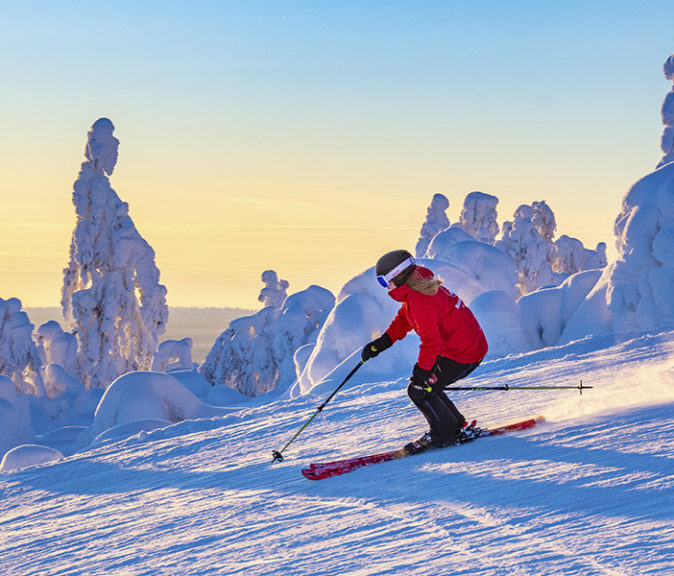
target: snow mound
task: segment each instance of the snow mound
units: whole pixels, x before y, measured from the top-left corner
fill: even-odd
[[[461,241],[453,243],[444,250],[441,259],[461,270],[474,279],[487,290],[500,290],[509,294],[514,298],[517,294],[515,287],[517,276],[514,263],[504,252],[488,244],[473,240],[468,241]]]
[[[471,302],[470,306],[471,310],[482,327],[488,342],[489,347],[488,356],[493,357],[529,351],[531,348],[522,326],[517,305],[511,295],[499,290],[490,290],[480,295]]]
[[[177,380],[197,397],[204,400],[214,388],[206,379],[203,375],[193,370],[177,370],[170,373],[171,376]],[[233,391],[237,395],[239,394]]]
[[[456,224],[436,235],[432,240],[426,252],[426,257],[432,259],[437,259],[445,261],[449,261],[446,255],[447,250],[455,243],[463,241],[472,241],[475,239]]]
[[[538,290],[522,297],[518,302],[522,326],[531,347],[536,349],[556,345],[570,321],[587,296],[597,283],[602,274],[602,270],[592,270],[575,274],[563,282],[560,286]]]
[[[33,466],[37,466],[63,458],[63,454],[58,450],[46,446],[34,444],[24,444],[14,448],[5,454],[0,464],[0,473],[6,473],[15,472]]]
[[[102,433],[95,437],[91,444],[93,447],[111,441],[121,440],[143,432],[148,432],[153,430],[170,426],[172,422],[160,419],[148,418],[147,419],[137,420],[123,423],[109,428]]]
[[[16,392],[14,383],[8,376],[0,375],[0,455],[18,445],[34,441],[34,434],[31,425],[31,419],[29,409],[29,402],[25,396]]]
[[[78,438],[89,429],[87,426],[75,425],[69,425],[53,429],[44,434],[36,437],[36,443],[56,449],[65,455],[70,455],[75,452],[77,444]]]
[[[121,376],[112,383],[103,396],[96,410],[91,430],[91,437],[95,438],[112,427],[123,423],[149,419],[169,421],[173,423],[188,419],[208,418],[226,415],[234,410],[230,408],[212,406],[202,402],[175,378],[169,374],[146,372],[133,372]]]

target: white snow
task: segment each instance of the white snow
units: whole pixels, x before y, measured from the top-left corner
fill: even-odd
[[[311,462],[392,449],[423,431],[423,420],[405,396],[407,371],[385,380],[354,376],[353,386],[341,391],[287,450],[285,462],[271,465],[271,450],[281,448],[313,412],[324,396],[279,400],[225,416],[181,423],[107,443],[46,465],[0,476],[0,520],[3,536],[3,570],[9,574],[193,574],[300,575],[367,574],[396,575],[469,574],[473,576],[620,575],[661,576],[673,571],[672,550],[674,429],[674,332],[664,332],[622,341],[610,336],[488,361],[471,378],[473,384],[574,385],[580,380],[594,387],[580,396],[576,390],[452,394],[461,410],[488,426],[544,413],[548,423],[529,431],[490,439],[359,470],[344,476],[312,483],[299,474]],[[383,354],[372,363],[386,364]]]

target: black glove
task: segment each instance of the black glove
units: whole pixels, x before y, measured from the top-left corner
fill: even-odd
[[[424,387],[430,386],[437,381],[437,377],[434,376],[432,370],[426,370],[422,368],[417,364],[415,364],[412,375],[411,380],[414,384]]]
[[[427,370],[423,369],[417,364],[415,364],[408,388],[408,394],[414,402],[420,401],[429,396],[433,391],[432,385],[437,381],[437,377],[434,375],[432,370]]]
[[[365,346],[361,354],[362,361],[364,362],[371,358],[376,357],[381,352],[392,346],[393,342],[388,334],[384,333],[382,336],[374,340]]]

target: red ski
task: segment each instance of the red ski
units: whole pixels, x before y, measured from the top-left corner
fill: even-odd
[[[422,453],[417,451],[411,453],[403,448],[396,450],[372,455],[322,463],[311,463],[310,467],[301,471],[306,478],[312,480],[318,480],[335,476],[347,473],[362,467],[397,459],[416,454]],[[523,430],[531,428],[544,421],[543,415],[538,417],[507,425],[490,429],[483,429],[477,438],[500,435],[510,432]]]

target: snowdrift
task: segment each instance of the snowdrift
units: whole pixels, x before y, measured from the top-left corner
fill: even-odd
[[[107,430],[120,424],[149,419],[176,422],[188,419],[210,418],[231,413],[233,409],[208,405],[202,402],[176,379],[168,374],[145,372],[133,372],[120,377],[107,389],[96,410],[91,430],[91,437],[95,438]]]

